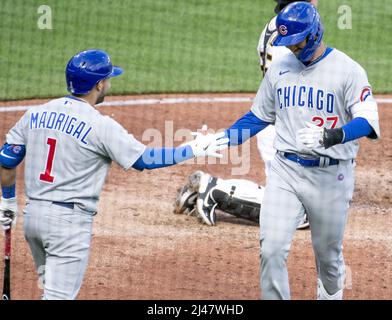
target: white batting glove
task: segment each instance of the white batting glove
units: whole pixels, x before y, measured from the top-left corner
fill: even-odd
[[[7,230],[12,227],[15,227],[17,219],[18,208],[17,205],[16,197],[14,198],[4,199],[6,198],[1,197],[0,208],[0,225],[2,225],[4,230]]]
[[[216,151],[219,151],[228,148],[229,139],[224,137],[226,132],[215,133],[217,134],[212,134],[207,132],[207,125],[203,125],[202,132],[191,132],[195,139],[187,144],[192,148],[192,151],[195,157],[202,157],[202,156],[206,157],[208,156],[217,158],[221,158],[224,156]]]
[[[323,135],[324,129],[323,127],[319,127],[309,122],[305,122],[306,127],[298,130],[297,133],[297,140],[309,149],[313,149],[321,145],[323,145]]]

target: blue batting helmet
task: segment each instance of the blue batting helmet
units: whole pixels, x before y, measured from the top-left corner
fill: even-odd
[[[73,94],[86,94],[100,81],[106,78],[118,76],[124,72],[120,67],[113,66],[109,56],[105,51],[99,50],[87,50],[78,53],[70,59],[66,67],[66,74],[67,90]]]
[[[276,25],[279,34],[273,44],[275,46],[288,46],[297,44],[307,39],[307,44],[301,51],[298,57],[300,61],[305,62],[309,61],[318,47],[320,46],[323,37],[324,29],[318,11],[312,4],[305,2],[294,2],[285,7],[277,16]]]

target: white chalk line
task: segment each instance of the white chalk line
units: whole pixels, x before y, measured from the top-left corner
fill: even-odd
[[[176,104],[207,103],[241,103],[252,102],[254,98],[246,97],[211,97],[207,98],[203,97],[190,97],[186,98],[170,98],[140,99],[118,100],[105,102],[99,105],[99,107],[112,106],[124,106],[122,107],[141,105]],[[32,107],[37,106],[43,103],[39,104],[22,106],[0,106],[0,113],[7,112],[24,111]],[[376,101],[380,104],[392,104],[392,98],[377,98]]]

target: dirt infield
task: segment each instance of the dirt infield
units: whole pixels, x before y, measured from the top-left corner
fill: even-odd
[[[112,167],[101,197],[98,215],[95,220],[90,262],[80,294],[79,299],[259,299],[259,257],[258,226],[243,220],[220,214],[217,227],[202,226],[195,218],[171,213],[176,190],[194,170],[200,169],[223,178],[231,178],[233,164],[183,165],[152,171],[139,172],[132,170],[125,172],[116,165]],[[392,293],[392,119],[392,105],[379,104],[382,139],[375,143],[362,139],[356,170],[356,189],[345,234],[344,251],[347,268],[345,299],[392,299]],[[232,103],[215,102],[211,103],[161,104],[101,107],[101,111],[112,116],[140,140],[148,127],[164,132],[169,128],[165,121],[174,121],[174,132],[181,128],[197,129],[205,122],[212,128],[225,128],[250,108],[250,102]],[[288,262],[291,287],[293,299],[314,299],[316,292],[316,277],[314,257],[310,241],[310,231],[298,231],[295,236]],[[23,234],[21,214],[13,239],[12,272],[12,293],[14,299],[39,299],[40,295],[31,255]],[[250,165],[250,170],[244,177],[264,184],[264,167],[257,152],[255,139],[251,139],[250,160],[246,156],[243,165]],[[0,112],[0,137],[4,135],[24,112]],[[17,184],[20,206],[24,203],[22,174],[19,170]],[[154,96],[109,98],[109,100],[171,97],[175,99],[178,95]],[[199,95],[185,96],[212,97],[253,97],[247,94],[233,95]],[[0,105],[25,105],[37,102],[20,101],[4,103]]]

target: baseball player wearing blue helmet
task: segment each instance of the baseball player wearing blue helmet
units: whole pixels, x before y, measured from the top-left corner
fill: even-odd
[[[226,130],[226,136],[230,138],[230,145],[239,144],[274,123],[276,130],[274,147],[277,151],[271,164],[260,212],[260,284],[262,299],[291,299],[289,280],[286,263],[295,231],[304,209],[308,216],[316,261],[317,281],[317,299],[336,300],[343,298],[345,267],[343,256],[343,239],[349,206],[354,190],[354,166],[359,147],[358,138],[378,139],[380,135],[377,106],[365,71],[359,64],[342,52],[323,43],[323,26],[317,9],[312,4],[305,2],[295,2],[288,5],[280,12],[276,20],[276,27],[279,34],[274,42],[274,46],[284,46],[290,50],[270,65],[260,85],[250,111]]]
[[[188,183],[178,189],[175,200],[174,213],[192,215],[197,216],[201,222],[211,226],[216,225],[218,216],[216,213],[217,210],[258,223],[259,221],[260,205],[263,201],[264,187],[246,179],[231,179],[227,180],[209,175],[208,173],[199,170],[192,173],[188,178]],[[273,43],[278,35],[276,24],[277,15],[266,24],[260,36],[257,48],[257,52],[260,58],[260,63],[262,74],[265,75],[271,63],[288,53],[289,51],[286,47],[278,46],[274,46]],[[270,168],[276,152],[273,144],[276,134],[274,125],[270,125],[256,135],[257,141],[257,148],[264,162],[265,172],[266,179],[268,177]],[[289,0],[274,0],[278,3],[274,11],[278,13],[284,9],[287,5],[297,1]],[[301,208],[303,212],[303,217],[296,229],[309,229],[309,224],[305,210]],[[308,0],[307,2],[317,5],[317,0]]]
[[[278,35],[273,44],[275,46],[286,46],[286,47],[300,44],[301,43],[305,44],[296,53],[297,58],[302,62],[306,63],[314,56],[315,52],[320,45],[322,41],[324,30],[319,14],[314,6],[307,4],[305,5],[289,6],[282,10],[277,17],[276,23],[278,27]]]
[[[123,71],[120,67],[112,65],[109,55],[105,52],[101,50],[86,50],[88,51],[83,51],[77,54],[68,61],[66,68],[66,75],[67,89],[71,94],[78,95],[84,95],[90,92],[93,87],[101,80],[121,75]]]
[[[108,54],[101,50],[89,50],[80,52],[71,58],[66,67],[66,78],[69,95],[48,102],[42,105],[30,108],[6,135],[6,142],[0,153],[0,165],[7,170],[1,170],[2,196],[0,207],[0,224],[7,228],[16,223],[17,203],[15,193],[15,168],[25,157],[25,192],[29,202],[24,211],[24,232],[33,256],[37,272],[44,286],[43,299],[75,299],[79,291],[87,265],[90,248],[93,218],[97,212],[98,202],[103,185],[113,160],[125,169],[148,170],[170,166],[197,156],[223,157],[217,151],[223,149],[228,141],[227,137],[218,141],[217,136],[207,133],[196,133],[196,139],[176,148],[148,148],[138,140],[111,117],[102,115],[94,106],[102,101],[110,88],[110,79],[121,74],[123,69],[113,65]],[[7,215],[11,211],[13,215]]]

